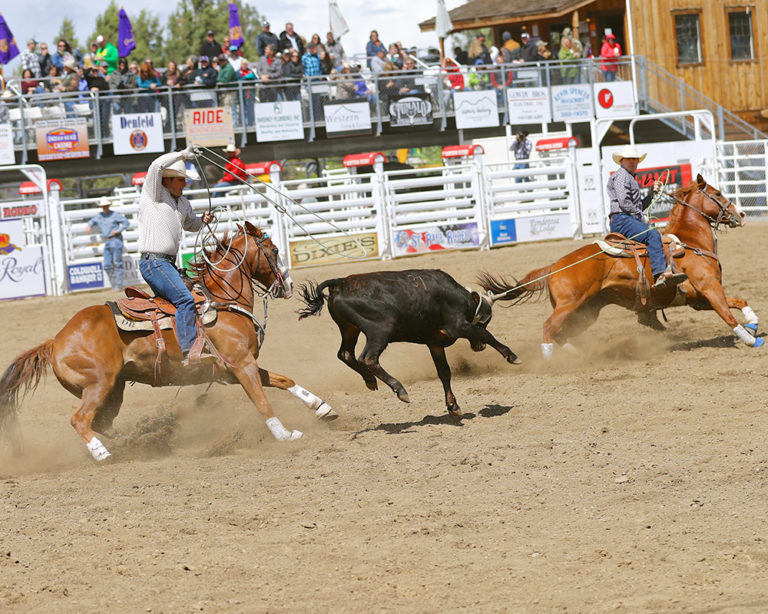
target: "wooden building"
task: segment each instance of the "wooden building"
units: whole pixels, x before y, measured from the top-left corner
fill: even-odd
[[[562,31],[569,26],[583,43],[589,43],[595,54],[599,55],[602,37],[609,31],[615,35],[625,53],[643,56],[662,69],[654,74],[668,73],[763,131],[768,133],[768,0],[471,0],[449,12],[455,32],[490,28],[494,45],[501,47],[503,32],[508,31],[517,42],[522,32],[528,32],[532,39],[541,38],[556,52]],[[647,84],[650,94],[670,109],[679,109],[680,88],[669,79],[657,78]],[[434,30],[435,18],[419,23],[422,31]]]

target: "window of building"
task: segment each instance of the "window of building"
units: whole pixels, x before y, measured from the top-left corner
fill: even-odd
[[[682,64],[701,63],[701,39],[700,32],[699,13],[693,14],[677,14],[674,16],[675,20],[678,64]]]
[[[752,24],[752,14],[746,10],[742,10],[728,13],[728,18],[731,60],[749,60],[754,59],[754,50]]]

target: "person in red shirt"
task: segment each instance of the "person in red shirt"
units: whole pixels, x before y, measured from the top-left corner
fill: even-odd
[[[605,37],[605,41],[601,48],[601,69],[604,75],[605,81],[611,82],[616,79],[618,68],[618,59],[622,54],[622,50],[614,34],[608,33]]]
[[[241,183],[238,178],[244,181],[248,178],[243,161],[239,157],[241,150],[231,143],[224,150],[228,158],[228,162],[225,166],[225,172],[220,181],[213,186],[214,190],[212,196],[216,198],[224,195],[224,190],[217,190],[217,188],[224,188],[233,186]]]

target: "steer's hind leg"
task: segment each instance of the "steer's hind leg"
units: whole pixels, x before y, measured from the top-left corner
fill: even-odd
[[[453,416],[459,417],[463,416],[450,385],[451,377],[451,371],[445,355],[445,349],[441,346],[428,345],[429,349],[439,377],[443,385],[447,410]]]
[[[396,394],[401,401],[408,403],[409,397],[407,392],[401,383],[382,368],[379,362],[379,358],[387,344],[386,340],[375,338],[377,337],[367,337],[367,342],[359,358],[365,365],[371,373],[389,386]]]
[[[358,360],[355,356],[355,348],[360,333],[360,329],[350,324],[343,326],[337,323],[341,333],[342,339],[340,348],[338,352],[337,357],[348,366],[360,374],[363,378],[367,387],[371,390],[377,390],[378,386],[375,378],[371,373],[365,364]]]

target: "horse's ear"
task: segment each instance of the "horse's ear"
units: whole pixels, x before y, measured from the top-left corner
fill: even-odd
[[[244,225],[244,226],[247,232],[250,234],[257,236],[261,236],[262,232],[255,226],[250,222],[245,220]]]
[[[705,188],[707,184],[706,182],[701,175],[702,174],[697,174],[697,178],[696,179],[698,186],[701,190]]]

